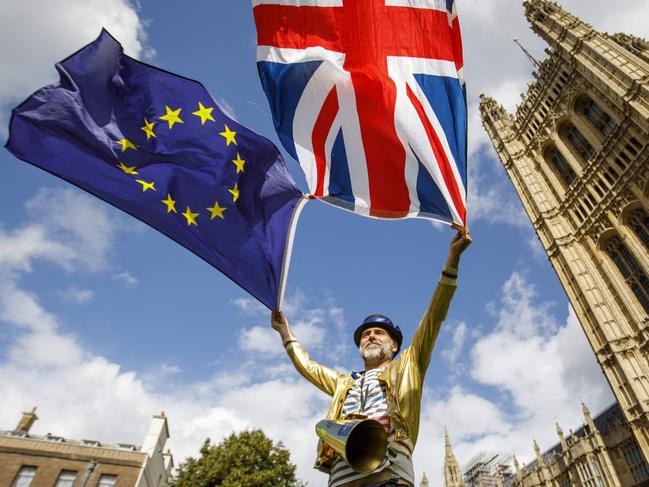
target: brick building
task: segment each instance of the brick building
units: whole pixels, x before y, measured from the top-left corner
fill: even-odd
[[[90,440],[74,440],[48,434],[44,436],[30,434],[30,430],[37,418],[35,409],[24,414],[15,429],[10,431],[0,431],[0,486],[15,487],[165,487],[173,467],[173,460],[169,451],[164,452],[164,447],[169,435],[167,420],[164,414],[154,416],[149,430],[140,449],[131,444],[120,444],[112,445]]]

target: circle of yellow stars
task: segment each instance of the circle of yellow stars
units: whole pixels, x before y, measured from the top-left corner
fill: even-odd
[[[180,115],[183,108],[175,108],[165,105],[165,114],[157,118],[165,122],[169,130],[173,129],[175,124],[185,124]],[[207,107],[198,101],[198,109],[190,114],[199,118],[203,127],[207,121],[217,123],[212,115],[214,107]],[[225,219],[224,213],[229,208],[222,205],[215,199],[213,206],[205,209],[211,221],[216,218]],[[231,145],[238,146],[236,137],[237,132],[230,129],[228,125],[224,123],[224,130],[218,133],[224,140],[227,148]],[[155,127],[158,122],[144,118],[144,125],[140,128],[146,136],[147,141],[157,137]],[[186,206],[185,212],[180,213],[185,219],[188,226],[198,226],[198,219],[202,213],[193,211],[190,206]],[[171,193],[167,193],[166,198],[160,200],[167,214],[171,213],[178,214],[176,206],[177,201],[173,199]],[[131,150],[137,151],[138,147],[129,139],[124,138],[115,141],[119,146],[121,153]],[[155,181],[148,181],[144,179],[134,178],[135,182],[139,184],[142,192],[145,193],[149,191],[156,192]],[[231,160],[237,175],[244,172],[246,161],[241,157],[240,153],[236,151],[236,158]],[[137,166],[128,166],[122,162],[118,162],[116,166],[127,175],[138,176]],[[240,195],[239,184],[235,182],[233,187],[227,189],[232,198],[232,204],[236,203]]]

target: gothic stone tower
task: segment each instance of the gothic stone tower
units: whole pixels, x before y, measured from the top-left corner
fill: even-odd
[[[447,430],[445,429],[445,449],[444,472],[444,487],[465,487],[465,485],[460,467],[453,453]]]
[[[524,1],[526,15],[534,31],[549,44],[548,53],[515,114],[511,116],[491,98],[482,95],[480,107],[483,123],[564,288],[601,366],[645,456],[649,458],[649,76],[649,44],[644,40],[622,34],[612,36],[597,31],[553,2],[542,0]]]

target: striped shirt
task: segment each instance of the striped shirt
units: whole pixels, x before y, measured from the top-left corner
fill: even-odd
[[[391,427],[389,418],[385,384],[377,379],[383,369],[373,369],[357,376],[354,386],[348,393],[343,406],[343,417],[350,414],[363,414],[369,418],[379,421],[384,427],[390,441],[394,433]],[[389,441],[387,457],[372,473],[360,473],[355,471],[340,457],[336,457],[332,465],[328,487],[336,487],[382,471],[389,467],[395,478],[400,478],[409,481],[414,485],[414,473],[412,469],[412,463],[406,449],[398,444]]]

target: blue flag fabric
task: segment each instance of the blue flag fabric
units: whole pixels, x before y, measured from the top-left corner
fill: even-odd
[[[304,199],[289,174],[278,150],[271,142],[240,125],[223,113],[200,83],[151,66],[124,55],[122,46],[104,29],[98,39],[58,64],[60,83],[42,88],[13,110],[7,147],[15,156],[62,178],[145,222],[179,243],[221,271],[269,308],[278,307],[290,251],[292,226]]]

